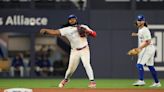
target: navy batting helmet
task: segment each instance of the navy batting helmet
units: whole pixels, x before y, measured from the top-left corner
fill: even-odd
[[[68,16],[68,19],[74,18],[77,19],[77,17],[73,14],[72,14]]]
[[[142,15],[138,15],[137,17],[137,21],[145,21],[145,17]]]

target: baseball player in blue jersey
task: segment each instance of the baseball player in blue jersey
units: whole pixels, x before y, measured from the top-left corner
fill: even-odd
[[[154,67],[154,61],[155,49],[156,51],[154,44],[153,44],[151,35],[150,31],[147,26],[147,24],[145,20],[145,17],[142,15],[138,15],[137,18],[136,25],[138,29],[138,33],[132,33],[132,36],[138,36],[138,48],[136,48],[137,51],[141,51],[140,52],[138,55],[138,60],[136,65],[138,72],[139,76],[139,80],[132,84],[135,86],[142,86],[146,84],[144,81],[144,70],[143,66],[145,65],[148,66],[149,69],[151,73],[154,80],[154,83],[149,87],[160,87],[161,85],[159,79],[158,81],[157,73]]]

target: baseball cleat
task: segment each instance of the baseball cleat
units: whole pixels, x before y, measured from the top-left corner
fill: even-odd
[[[154,83],[148,87],[161,87],[161,83],[159,81],[158,83]]]
[[[141,80],[139,80],[137,81],[131,85],[135,86],[144,86],[146,83],[143,81]]]
[[[92,81],[91,81],[88,86],[90,88],[96,88],[96,82]]]
[[[61,81],[58,86],[59,88],[63,88],[68,82],[68,80],[65,80],[65,79]]]

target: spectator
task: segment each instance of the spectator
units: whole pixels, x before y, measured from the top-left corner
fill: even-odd
[[[20,77],[23,77],[24,75],[24,68],[23,55],[24,54],[20,53],[16,55],[13,59],[11,65],[11,76],[13,77],[16,75],[14,74],[19,74]]]
[[[45,56],[42,58],[37,60],[37,62],[35,64],[35,71],[37,76],[47,76],[51,75],[51,74],[53,71],[53,66],[52,68],[51,63],[49,59],[47,59],[49,58]]]
[[[7,50],[8,52],[7,47],[7,43],[6,36],[2,34],[0,34],[0,58],[2,59],[6,59],[8,55],[7,54]]]
[[[53,51],[52,47],[50,46],[52,45],[48,45],[47,47],[46,54],[47,57],[50,57]]]
[[[32,61],[30,59],[29,61],[26,68],[26,73],[27,77],[30,77],[31,72],[32,68]]]
[[[66,69],[65,64],[64,66],[63,56],[61,52],[62,51],[56,50],[56,53],[54,55],[55,59],[53,63],[54,72],[52,73],[55,75],[59,75],[64,76]]]
[[[41,47],[36,53],[37,58],[42,58],[46,53],[46,45],[42,45]]]
[[[0,57],[3,58],[4,58],[4,54],[0,45]]]

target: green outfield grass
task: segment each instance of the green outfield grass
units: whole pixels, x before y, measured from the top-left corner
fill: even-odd
[[[23,88],[21,87],[26,88],[56,88],[58,84],[61,80],[62,79],[0,79],[0,88]],[[98,79],[96,80],[97,84],[97,88],[150,88],[149,86],[153,81],[150,79],[145,80],[146,84],[147,85],[138,87],[132,86],[132,83],[136,80],[128,79]],[[71,80],[67,86],[65,87],[68,88],[87,88],[87,85],[89,81],[86,79],[71,79]],[[163,85],[160,89],[164,89],[164,79],[160,80]]]

